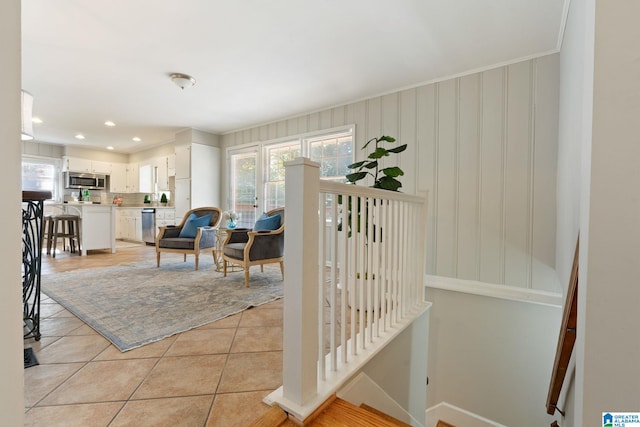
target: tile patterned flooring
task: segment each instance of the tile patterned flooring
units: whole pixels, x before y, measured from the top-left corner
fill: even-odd
[[[41,341],[25,340],[24,346],[33,348],[40,365],[25,369],[25,426],[97,426],[208,426],[246,426],[270,408],[261,399],[282,384],[282,300],[263,305],[203,326],[124,353],[53,300],[43,295],[41,306]],[[118,249],[116,254],[100,251],[91,252],[85,258],[66,252],[58,252],[55,258],[43,255],[43,275],[55,272],[155,259],[154,247],[138,246]],[[214,261],[202,256],[201,263]]]

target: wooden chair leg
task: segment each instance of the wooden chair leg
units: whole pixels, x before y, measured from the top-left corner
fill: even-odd
[[[249,288],[249,268],[247,267],[244,272],[245,287]]]
[[[186,254],[185,252],[183,259],[184,262],[186,262]]]
[[[199,265],[199,255],[197,252],[195,255],[195,269],[197,272]],[[185,257],[186,259],[186,254]]]
[[[283,261],[279,261],[282,277],[284,281],[284,265]]]
[[[160,261],[161,253],[159,252],[157,252],[157,266],[159,269],[160,265]]]
[[[223,260],[223,277],[226,277],[227,275],[227,260],[225,260],[227,259]]]

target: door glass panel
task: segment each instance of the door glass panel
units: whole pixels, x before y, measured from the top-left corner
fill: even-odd
[[[239,215],[237,223],[238,227],[249,228],[253,227],[256,219],[257,201],[256,197],[257,179],[256,167],[257,163],[257,151],[252,151],[243,153],[231,154],[231,174],[232,178],[231,183],[231,209],[236,211]],[[220,225],[225,226],[225,224]]]

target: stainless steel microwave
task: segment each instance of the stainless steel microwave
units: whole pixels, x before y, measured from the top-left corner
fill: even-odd
[[[102,190],[106,188],[106,176],[104,175],[85,173],[65,172],[65,189],[93,189]]]

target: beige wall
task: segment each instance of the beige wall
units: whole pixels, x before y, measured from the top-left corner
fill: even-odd
[[[266,141],[355,123],[357,161],[365,154],[358,148],[370,138],[384,134],[392,135],[410,146],[400,157],[399,164],[404,170],[403,192],[429,191],[427,270],[429,274],[550,291],[559,291],[555,272],[556,170],[558,101],[558,55],[551,55],[483,72],[402,91],[224,135],[221,140],[224,148],[261,141]],[[222,182],[223,200],[227,199],[228,182]],[[229,175],[223,171],[223,180]]]

